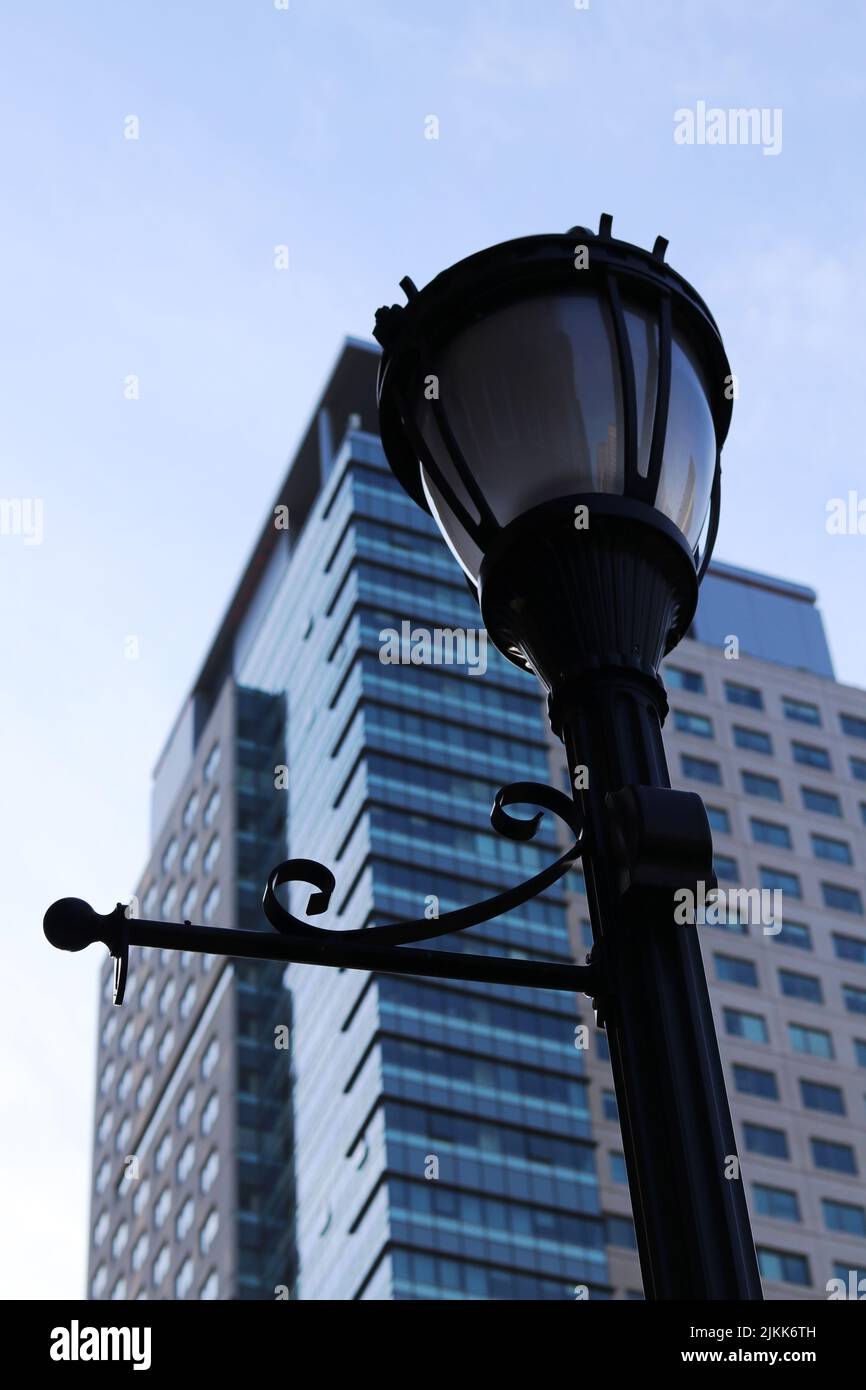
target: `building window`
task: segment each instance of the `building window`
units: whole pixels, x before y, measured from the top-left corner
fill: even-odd
[[[866,1210],[861,1206],[824,1198],[821,1203],[826,1230],[842,1233],[857,1238],[866,1238]]]
[[[722,982],[754,988],[758,988],[758,976],[755,964],[749,960],[725,955],[715,954],[714,959],[717,979]]]
[[[116,1063],[110,1058],[103,1068],[100,1078],[99,1087],[101,1093],[105,1095],[113,1083],[116,1072]]]
[[[189,840],[184,850],[181,862],[181,867],[184,874],[189,874],[194,863],[198,852],[199,842],[197,837],[194,833]]]
[[[823,1004],[823,998],[820,978],[814,977],[790,970],[779,969],[779,981],[782,992],[786,997],[795,998],[816,1004]]]
[[[139,1039],[137,1050],[139,1058],[143,1059],[150,1050],[152,1046],[155,1032],[155,1028],[153,1022],[148,1022],[145,1026]]]
[[[176,1172],[178,1182],[184,1182],[191,1171],[194,1164],[195,1157],[194,1144],[190,1138],[184,1146],[177,1160]]]
[[[791,697],[783,696],[782,701],[783,714],[787,719],[815,726],[821,726],[822,721],[819,708],[812,703]]]
[[[118,1226],[115,1231],[112,1242],[112,1254],[115,1259],[119,1258],[126,1247],[128,1236],[128,1222],[122,1221]]]
[[[170,977],[165,983],[160,994],[158,1007],[160,1015],[165,1015],[168,1011],[173,1001],[175,993],[176,985],[174,978]]]
[[[210,781],[215,774],[220,762],[220,746],[218,742],[212,746],[203,767],[203,777],[205,781]]]
[[[774,1250],[759,1246],[756,1251],[758,1259],[759,1268],[762,1278],[772,1281],[807,1287],[812,1286],[808,1259],[805,1255],[783,1251]]]
[[[203,861],[203,867],[206,874],[210,874],[218,858],[220,849],[220,841],[218,835],[214,835],[208,845]]]
[[[140,1216],[147,1206],[149,1201],[150,1193],[150,1183],[149,1179],[145,1179],[137,1184],[133,1198],[133,1211],[136,1216]]]
[[[153,974],[148,974],[145,978],[142,984],[139,997],[139,1007],[146,1010],[149,1007],[155,991],[155,980]]]
[[[216,1270],[212,1270],[203,1284],[200,1291],[200,1300],[205,1301],[210,1301],[218,1299],[218,1276]]]
[[[785,1220],[799,1223],[801,1219],[798,1198],[796,1192],[756,1183],[753,1188],[755,1210],[758,1215],[778,1220]]]
[[[147,1104],[152,1093],[154,1084],[152,1073],[148,1071],[142,1078],[136,1092],[136,1104],[138,1109],[143,1109]]]
[[[725,695],[728,703],[757,710],[764,710],[762,693],[759,689],[729,681],[724,681]]]
[[[723,1012],[726,1032],[730,1036],[738,1037],[750,1042],[761,1043],[768,1043],[769,1039],[766,1023],[762,1016],[726,1007]]]
[[[184,828],[188,828],[192,822],[197,812],[199,804],[199,795],[197,790],[193,790],[188,798],[183,811],[182,820]]]
[[[208,892],[203,905],[202,913],[204,921],[206,924],[211,922],[218,907],[220,899],[220,887],[218,883],[215,883]]]
[[[715,854],[713,860],[713,866],[716,877],[721,881],[736,882],[740,879],[737,860],[731,856],[719,854]]]
[[[610,1177],[612,1182],[619,1184],[627,1185],[627,1174],[624,1156],[621,1152],[609,1152],[609,1159]]]
[[[97,1136],[100,1143],[104,1143],[110,1135],[113,1122],[113,1111],[109,1108],[103,1114],[100,1120],[97,1130]]]
[[[778,1129],[749,1122],[745,1122],[743,1126],[744,1141],[747,1151],[780,1160],[787,1160],[789,1156],[787,1137],[784,1131]]]
[[[170,1130],[165,1132],[155,1152],[155,1166],[157,1172],[162,1172],[165,1168],[171,1154],[173,1141],[171,1132]]]
[[[721,769],[717,763],[704,759],[694,757],[683,754],[681,758],[681,767],[683,776],[692,780],[714,785],[722,785]]]
[[[169,917],[174,907],[177,897],[177,884],[173,881],[167,888],[163,896],[161,904],[161,913],[164,918]]]
[[[706,809],[710,826],[713,831],[720,833],[729,834],[731,830],[729,814],[725,809],[713,806],[707,806]]]
[[[744,770],[740,773],[744,792],[748,795],[779,802],[783,800],[781,786],[778,779]]]
[[[201,1074],[204,1079],[208,1079],[212,1073],[218,1060],[219,1054],[219,1045],[217,1037],[212,1037],[209,1042],[201,1060]]]
[[[861,895],[858,890],[839,885],[822,882],[821,885],[823,902],[826,907],[837,910],[863,915],[863,903]]]
[[[839,818],[843,815],[839,797],[835,794],[804,786],[801,791],[804,809]]]
[[[703,676],[700,672],[672,666],[666,666],[663,671],[664,683],[668,689],[678,689],[701,694],[705,694],[705,684]]]
[[[112,1301],[123,1301],[126,1299],[127,1283],[125,1276],[119,1276],[114,1285],[110,1296]]]
[[[149,915],[155,908],[158,896],[158,884],[154,881],[149,887],[145,895],[143,903],[143,910],[145,915]]]
[[[127,1114],[119,1126],[115,1140],[115,1148],[118,1153],[125,1153],[129,1141],[132,1133],[132,1119]]]
[[[132,1040],[135,1024],[133,1019],[128,1019],[124,1026],[119,1039],[120,1051],[126,1052]]]
[[[857,1166],[855,1154],[853,1147],[847,1144],[830,1141],[814,1137],[811,1141],[812,1157],[815,1167],[825,1170],[853,1176],[857,1174]]]
[[[825,1030],[808,1027],[790,1022],[788,1028],[789,1039],[792,1049],[797,1052],[831,1061],[834,1057],[834,1052],[831,1034]]]
[[[799,922],[788,921],[783,923],[781,931],[775,939],[781,945],[809,951],[813,950],[809,927]]]
[[[866,760],[851,756],[849,758],[849,766],[852,777],[856,780],[866,782]]]
[[[178,1213],[175,1224],[176,1236],[179,1241],[183,1240],[192,1226],[195,1212],[193,1199],[188,1197]]]
[[[674,710],[674,726],[677,731],[695,736],[709,739],[713,738],[713,728],[711,720],[704,716],[680,710]]]
[[[164,1033],[160,1041],[157,1053],[157,1060],[160,1065],[164,1065],[171,1053],[174,1043],[174,1030],[169,1026]]]
[[[772,755],[772,741],[770,735],[765,732],[741,726],[733,726],[733,733],[734,743],[737,748],[758,752],[765,755]]]
[[[168,1271],[170,1264],[170,1250],[167,1243],[162,1246],[153,1263],[152,1270],[152,1280],[155,1287],[159,1287]]]
[[[848,1012],[866,1015],[866,988],[849,984],[843,983],[842,988],[843,1001]]]
[[[162,855],[161,862],[162,873],[167,873],[171,870],[177,858],[178,846],[177,838],[172,836],[165,848]]]
[[[191,1117],[195,1106],[195,1090],[194,1085],[190,1083],[187,1087],[177,1107],[177,1119],[178,1125],[182,1127],[186,1125]]]
[[[802,1103],[805,1108],[831,1114],[842,1115],[846,1113],[843,1092],[839,1086],[803,1079],[799,1083]]]
[[[157,1229],[161,1228],[170,1213],[172,1201],[172,1193],[170,1187],[166,1186],[162,1191],[155,1205],[154,1212],[154,1222]]]
[[[602,1110],[604,1119],[614,1123],[618,1123],[619,1119],[615,1092],[605,1089],[602,1093]]]
[[[219,1156],[218,1151],[214,1149],[209,1155],[201,1171],[200,1178],[200,1188],[203,1193],[207,1193],[212,1186],[218,1175],[219,1169]]]
[[[199,1249],[202,1256],[206,1256],[212,1247],[218,1233],[219,1221],[217,1210],[212,1208],[199,1232]]]
[[[217,1093],[213,1092],[210,1096],[201,1114],[201,1133],[206,1136],[210,1134],[217,1120],[219,1109],[219,1102]]]
[[[149,1244],[149,1237],[147,1232],[143,1232],[138,1238],[133,1246],[131,1254],[131,1261],[133,1270],[137,1272],[142,1268],[147,1256]]]
[[[840,723],[843,734],[861,739],[866,739],[866,718],[840,713]]]
[[[92,1292],[92,1296],[97,1299],[101,1297],[107,1284],[108,1275],[106,1266],[102,1263],[98,1268],[94,1275],[91,1286]]]
[[[198,895],[198,888],[196,884],[192,882],[187,889],[181,903],[181,916],[184,921],[190,920]]]
[[[823,748],[795,741],[792,741],[792,752],[795,763],[828,771],[832,770],[832,766],[829,752]]]
[[[98,1247],[103,1241],[107,1233],[110,1222],[108,1211],[103,1211],[100,1216],[94,1227],[93,1239],[94,1245]]]
[[[853,864],[853,858],[850,846],[847,842],[812,832],[811,837],[812,846],[815,857],[848,865]]]
[[[117,1089],[117,1093],[118,1101],[122,1104],[130,1094],[133,1076],[132,1067],[128,1065],[125,1068],[120,1078]]]
[[[605,1226],[605,1238],[607,1243],[616,1247],[633,1250],[637,1248],[634,1226],[632,1218],[615,1215],[608,1215],[604,1218]]]
[[[212,793],[206,805],[203,818],[206,827],[212,825],[220,807],[220,792],[217,787]]]
[[[107,1158],[101,1162],[95,1176],[95,1185],[97,1193],[102,1193],[105,1189],[109,1180],[110,1172],[110,1165]]]
[[[736,1089],[739,1093],[776,1101],[779,1099],[778,1084],[775,1074],[769,1071],[735,1063],[733,1067],[733,1072]]]
[[[866,1067],[866,1042],[861,1038],[854,1038],[854,1060],[859,1067]]]
[[[799,877],[795,874],[762,866],[760,870],[761,888],[767,890],[779,890],[791,897],[802,898],[802,891]]]
[[[792,842],[789,828],[785,825],[751,817],[750,822],[753,839],[758,843],[767,844],[786,849],[792,849]]]
[[[180,1002],[180,1014],[183,1019],[187,1018],[194,1007],[197,995],[197,987],[194,981],[190,981],[184,990]]]

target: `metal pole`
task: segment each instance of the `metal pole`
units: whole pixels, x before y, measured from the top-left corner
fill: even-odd
[[[656,889],[623,895],[622,854],[611,798],[627,787],[670,788],[661,730],[666,704],[661,683],[611,668],[584,678],[551,701],[552,724],[565,743],[576,800],[586,820],[585,877],[594,938],[593,961],[599,963],[605,980],[605,997],[601,1002],[608,1039],[645,1294],[651,1300],[757,1300],[763,1297],[696,927],[674,923],[671,896]],[[588,769],[588,786],[580,791],[580,767]]]

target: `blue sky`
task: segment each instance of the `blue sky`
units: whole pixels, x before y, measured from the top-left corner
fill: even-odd
[[[0,164],[5,209],[0,232],[0,454],[3,498],[43,499],[43,543],[0,534],[0,612],[6,660],[0,716],[5,957],[0,1004],[3,1228],[7,1238],[0,1297],[78,1297],[83,1291],[98,953],[62,958],[42,942],[40,915],[53,898],[74,892],[105,911],[129,893],[146,859],[149,774],[343,335],[369,336],[375,307],[402,298],[396,284],[408,272],[419,285],[453,260],[500,239],[614,217],[614,233],[649,246],[659,232],[670,238],[668,260],[703,293],[717,317],[741,388],[727,449],[719,557],[817,587],[840,679],[866,686],[862,613],[866,536],[828,536],[826,501],[866,487],[862,425],[864,362],[863,12],[858,7],[747,0],[594,0],[582,11],[570,0],[440,0],[434,5],[328,0],[199,0],[35,5],[3,0],[0,52]],[[782,150],[674,143],[674,111],[697,105],[781,109]],[[289,270],[274,270],[276,245],[288,246]],[[139,659],[124,659],[126,637],[138,637]],[[439,118],[439,140],[424,137],[427,116]],[[124,399],[124,381],[138,377],[139,399]],[[138,118],[139,139],[123,138],[127,117]]]

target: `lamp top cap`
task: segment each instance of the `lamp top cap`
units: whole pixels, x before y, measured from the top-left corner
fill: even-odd
[[[669,240],[659,235],[650,250],[612,236],[613,216],[603,213],[596,232],[577,224],[563,233],[538,234],[499,243],[472,254],[442,271],[420,291],[408,275],[399,282],[408,303],[381,307],[376,313],[373,334],[385,352],[379,371],[386,369],[388,359],[423,321],[426,328],[444,323],[451,315],[462,316],[469,300],[481,307],[508,293],[536,292],[557,283],[574,285],[577,252],[584,247],[587,253],[581,284],[588,285],[597,273],[615,273],[624,280],[670,294],[704,322],[711,334],[720,339],[719,330],[709,309],[693,286],[664,261]]]

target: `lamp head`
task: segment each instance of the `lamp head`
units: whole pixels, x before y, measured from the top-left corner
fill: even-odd
[[[510,659],[536,670],[548,684],[560,678],[561,664],[537,629],[546,595],[585,625],[579,611],[589,598],[584,561],[629,550],[645,551],[652,568],[660,570],[673,598],[637,663],[653,668],[688,628],[715,538],[720,500],[720,453],[731,417],[730,370],[717,326],[697,292],[665,263],[662,238],[650,252],[611,237],[611,218],[604,216],[597,234],[578,226],[563,234],[531,237],[497,245],[453,265],[420,291],[404,279],[407,304],[378,310],[375,334],[383,348],[378,385],[381,438],[392,470],[411,496],[432,515],[479,599],[492,638]]]

